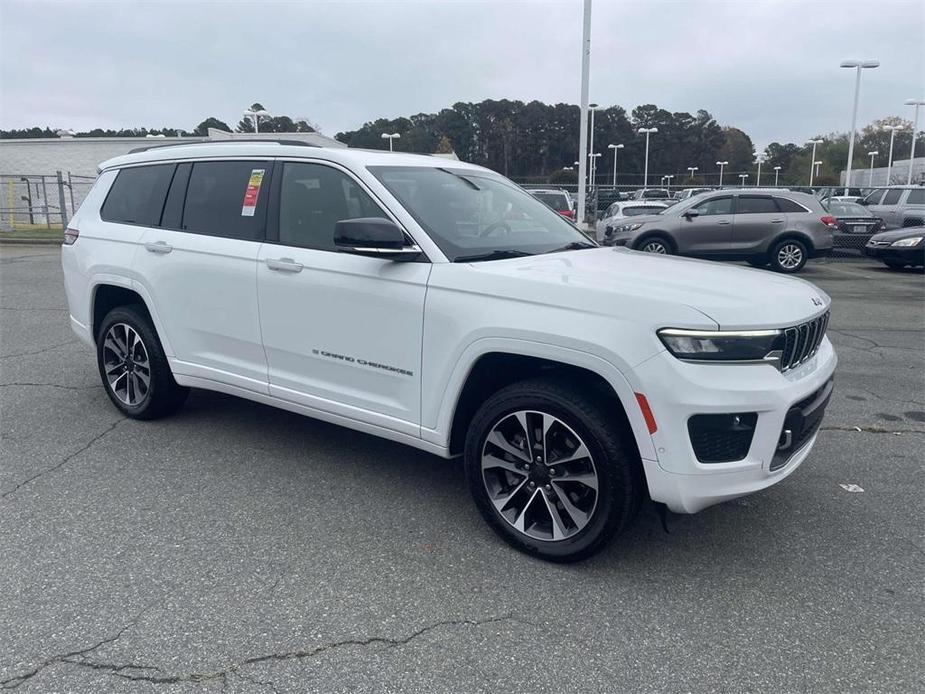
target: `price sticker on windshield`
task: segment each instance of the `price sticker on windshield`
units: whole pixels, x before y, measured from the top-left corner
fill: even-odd
[[[265,171],[265,169],[253,169],[250,176],[244,197],[241,215],[250,217],[254,216],[261,186]]]

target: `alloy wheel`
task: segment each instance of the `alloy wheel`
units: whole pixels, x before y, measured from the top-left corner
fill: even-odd
[[[560,419],[545,412],[522,410],[504,416],[492,427],[483,446],[481,459],[482,477],[489,498],[500,516],[517,531],[535,540],[556,541],[570,538],[587,526],[593,515],[597,504],[599,479],[591,453],[578,434]]]
[[[792,243],[782,245],[778,251],[777,258],[779,264],[782,268],[790,270],[799,267],[803,260],[803,250],[799,245]]]
[[[653,240],[645,243],[641,249],[644,252],[659,254],[668,254],[668,250],[663,242],[657,240]]]
[[[125,323],[116,323],[110,327],[106,334],[103,344],[103,362],[106,380],[114,396],[127,406],[134,407],[142,403],[148,395],[150,388],[151,371],[149,357],[143,341],[135,329]]]

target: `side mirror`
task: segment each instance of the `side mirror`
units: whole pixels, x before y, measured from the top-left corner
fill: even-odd
[[[867,206],[870,204],[866,198],[863,198],[858,200],[858,204],[862,205],[863,206]]]
[[[390,220],[383,218],[356,218],[336,222],[334,230],[334,245],[338,251],[371,257],[396,260],[414,260],[422,254],[418,246],[409,246],[401,229]]]
[[[689,220],[700,216],[700,212],[695,209],[691,209],[684,212],[683,216]]]

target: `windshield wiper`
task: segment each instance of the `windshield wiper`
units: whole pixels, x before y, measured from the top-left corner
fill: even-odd
[[[543,253],[552,253],[591,248],[599,247],[589,242],[581,241],[575,241],[558,248],[553,249]]]
[[[471,262],[489,260],[494,260],[519,257],[530,256],[534,254],[523,251],[512,249],[500,249],[485,253],[466,256],[459,256],[454,258],[453,262]]]

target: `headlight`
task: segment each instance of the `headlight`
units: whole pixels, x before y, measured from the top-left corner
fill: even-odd
[[[633,223],[629,224],[625,224],[617,228],[616,232],[631,232],[636,230],[642,227],[644,225],[641,223]]]
[[[688,361],[728,361],[773,362],[778,358],[783,347],[783,334],[781,330],[721,331],[705,331],[667,328],[659,330],[657,334],[668,350],[678,359]]]
[[[915,246],[922,242],[923,237],[911,237],[909,238],[903,239],[896,241],[891,244],[891,247],[910,247]]]

